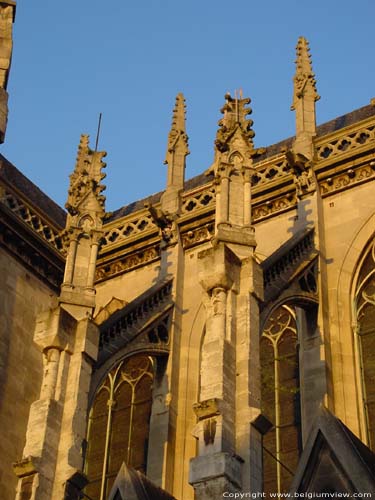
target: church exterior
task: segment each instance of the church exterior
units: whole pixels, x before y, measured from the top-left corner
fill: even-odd
[[[105,214],[104,153],[91,149],[88,136],[81,135],[65,211],[52,201],[5,158],[0,155],[0,487],[3,500],[124,499],[191,499],[266,498],[269,493],[290,492],[296,496],[345,493],[370,498],[375,492],[375,103],[316,127],[315,106],[318,97],[307,40],[298,39],[292,108],[296,117],[296,136],[265,148],[254,148],[250,101],[241,94],[225,95],[212,165],[198,177],[185,181],[185,160],[189,152],[185,121],[185,101],[182,93],[177,96],[166,150],[167,179],[165,191]],[[0,139],[5,140],[7,109],[7,83],[10,67],[15,1],[0,0]]]

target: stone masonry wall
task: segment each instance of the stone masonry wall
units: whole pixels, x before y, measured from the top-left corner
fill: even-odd
[[[30,404],[39,397],[40,388],[43,370],[42,355],[33,342],[35,319],[37,313],[50,307],[54,296],[53,292],[19,264],[15,259],[0,249],[0,399],[0,495],[3,500],[14,500],[17,479],[12,469],[12,463],[21,458],[24,445]]]

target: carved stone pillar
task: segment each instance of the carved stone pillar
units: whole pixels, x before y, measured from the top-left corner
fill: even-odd
[[[96,267],[96,262],[99,249],[100,239],[103,233],[99,232],[100,233],[94,233],[92,239],[90,253],[88,270],[87,277],[87,287],[92,288],[94,284],[95,273]]]
[[[13,41],[12,32],[16,9],[16,2],[12,0],[0,0],[0,143],[4,142],[7,124],[8,114],[8,98],[7,87],[11,63],[12,55]]]
[[[262,491],[262,460],[259,433],[250,423],[260,414],[259,319],[259,303],[263,295],[263,278],[260,266],[253,259],[251,246],[227,243],[217,239],[214,248],[199,253],[200,282],[204,290],[204,303],[206,307],[206,330],[203,340],[201,354],[200,387],[199,402],[194,405],[197,421],[194,434],[198,441],[198,456],[191,461],[190,472],[190,482],[194,487],[197,500],[215,500],[222,497],[224,492],[233,493],[241,491]]]
[[[49,347],[44,354],[44,372],[40,399],[50,399],[54,398],[55,393],[58,374],[59,365],[60,357],[60,349],[53,347]]]
[[[241,172],[243,177],[244,189],[244,200],[243,207],[244,205],[243,223],[245,227],[249,227],[251,224],[251,169],[247,167],[243,166]]]
[[[225,169],[222,176],[221,181],[221,220],[223,223],[227,223],[228,221],[229,197],[229,176],[227,170],[228,169]]]
[[[233,336],[231,321],[233,304],[231,297],[238,283],[239,262],[231,251],[223,244],[219,244],[216,248],[202,252],[199,256],[201,268],[200,278],[204,290],[207,316],[206,329],[201,352],[201,385],[199,402],[193,407],[199,421],[194,432],[199,444],[199,456],[191,461],[190,482],[194,487],[198,500],[219,498],[224,491],[235,492],[241,490],[241,461],[235,454],[235,340]]]
[[[78,234],[75,234],[70,240],[69,246],[69,250],[67,256],[64,275],[63,284],[62,286],[71,286],[73,279],[73,274],[75,261],[76,257],[78,242]]]

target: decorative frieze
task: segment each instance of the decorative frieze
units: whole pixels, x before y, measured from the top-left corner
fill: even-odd
[[[148,264],[157,260],[160,258],[160,242],[144,249],[138,250],[110,263],[100,264],[97,266],[95,281],[99,282],[104,280],[134,269],[143,265]]]
[[[181,234],[182,244],[184,249],[187,249],[210,240],[214,234],[214,222],[209,222],[204,225]]]
[[[322,196],[324,197],[347,188],[353,185],[368,181],[375,176],[375,162],[371,162],[367,165],[362,166],[358,167],[350,167],[345,171],[335,175],[331,177],[326,178],[320,182],[320,187]]]
[[[295,192],[290,192],[286,194],[273,199],[267,200],[260,204],[255,206],[252,211],[253,217],[253,221],[256,222],[263,220],[271,216],[275,215],[284,211],[289,210],[295,207],[297,203],[297,198]]]

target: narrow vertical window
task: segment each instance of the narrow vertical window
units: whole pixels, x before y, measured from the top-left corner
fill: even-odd
[[[264,449],[263,457],[264,477],[264,492],[287,492],[289,487],[299,459],[301,444],[299,365],[298,345],[295,310],[284,304],[273,312],[265,325],[261,338],[260,348],[261,366],[262,401],[262,412],[272,421],[273,427],[264,437],[263,445]]]
[[[85,470],[89,483],[86,489],[86,494],[94,500],[102,500],[107,498],[117,474],[123,462],[139,471],[146,472],[147,449],[152,399],[152,386],[154,375],[153,359],[146,355],[136,355],[122,361],[111,370],[96,394],[89,418],[88,437],[88,446],[85,466]]]
[[[362,384],[362,391],[368,442],[370,448],[375,451],[375,248],[373,244],[370,250],[365,257],[360,268],[355,295],[356,332],[358,336],[358,342]]]

